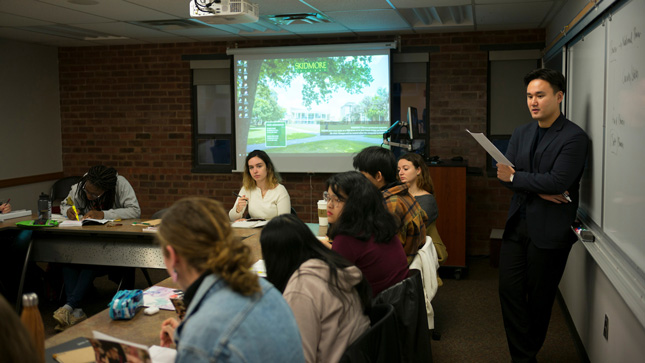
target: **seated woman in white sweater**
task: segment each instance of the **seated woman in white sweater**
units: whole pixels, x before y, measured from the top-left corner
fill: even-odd
[[[281,292],[293,312],[300,331],[306,362],[338,362],[348,346],[370,327],[370,319],[366,314],[370,306],[371,288],[358,267],[353,265],[339,254],[322,244],[305,224],[293,215],[289,214],[272,219],[263,229],[260,240],[267,273],[267,279]]]
[[[285,187],[279,183],[280,177],[268,155],[264,151],[258,150],[254,150],[246,156],[243,178],[243,186],[238,194],[235,204],[229,212],[229,218],[232,221],[247,217],[264,219],[268,220],[282,214],[288,214],[291,210],[290,197]]]

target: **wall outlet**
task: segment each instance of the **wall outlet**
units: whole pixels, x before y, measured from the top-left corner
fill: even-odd
[[[604,322],[603,335],[606,340],[608,340],[608,316],[605,314]]]

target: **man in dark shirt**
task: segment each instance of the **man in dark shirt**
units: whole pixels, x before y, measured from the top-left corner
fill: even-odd
[[[503,184],[514,192],[506,223],[500,255],[499,287],[500,299],[508,344],[513,362],[533,362],[545,339],[556,293],[572,244],[578,239],[570,228],[576,217],[579,200],[579,184],[587,156],[588,138],[584,131],[561,114],[560,107],[564,95],[566,82],[561,72],[547,69],[537,69],[526,75],[524,81],[527,87],[527,104],[532,117],[536,121],[518,127],[511,137],[506,156],[515,167],[499,164],[497,175]]]

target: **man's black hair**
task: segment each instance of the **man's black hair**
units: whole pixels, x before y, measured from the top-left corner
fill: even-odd
[[[353,165],[355,169],[361,172],[366,172],[374,178],[379,171],[382,174],[385,184],[389,184],[396,181],[397,169],[397,161],[391,150],[377,146],[371,146],[360,151],[353,159]]]
[[[524,78],[524,82],[526,87],[532,81],[536,79],[540,79],[545,81],[549,83],[553,89],[555,94],[560,91],[566,94],[566,81],[564,76],[561,72],[551,69],[543,68],[539,68],[541,69],[536,69],[528,73]]]

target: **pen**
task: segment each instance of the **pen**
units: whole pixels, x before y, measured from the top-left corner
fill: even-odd
[[[10,198],[5,202],[1,204],[3,205],[8,204],[10,202],[11,198]]]
[[[572,201],[568,193],[565,191],[566,192],[562,193],[562,195],[568,202],[572,202]]]
[[[232,192],[234,196],[235,196],[239,198],[243,198],[243,197],[235,192]]]

